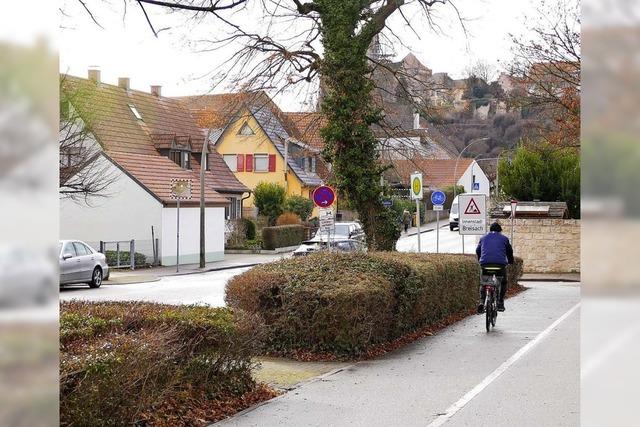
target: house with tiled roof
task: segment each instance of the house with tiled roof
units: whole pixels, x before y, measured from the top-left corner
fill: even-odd
[[[385,180],[393,187],[403,189],[409,189],[410,175],[416,171],[423,173],[423,183],[425,190],[444,189],[455,184],[464,187],[465,191],[469,193],[474,192],[489,195],[490,191],[490,182],[486,175],[476,161],[470,158],[450,159],[436,159],[415,158],[411,159],[396,159],[391,162],[392,167],[385,172]]]
[[[66,76],[62,77],[62,91],[81,91],[82,96],[74,97],[72,104],[61,107],[76,109],[81,117],[90,117],[90,127],[86,122],[77,125],[89,127],[88,138],[76,149],[92,149],[98,152],[96,161],[107,166],[103,168],[114,181],[105,191],[104,197],[94,198],[88,203],[78,203],[67,200],[61,201],[61,237],[65,239],[80,239],[98,247],[99,241],[123,241],[136,240],[136,251],[145,253],[149,257],[155,254],[162,265],[175,265],[177,245],[176,233],[177,217],[177,203],[171,193],[172,179],[190,180],[192,198],[180,202],[180,263],[198,263],[200,221],[199,217],[201,161],[205,164],[204,195],[205,204],[206,256],[207,261],[223,259],[225,238],[225,221],[241,216],[243,198],[248,196],[250,190],[235,177],[198,124],[196,118],[178,101],[162,96],[160,86],[152,86],[150,93],[130,89],[129,78],[120,78],[117,86],[101,82],[99,70],[90,70],[88,79]],[[207,144],[207,154],[203,155],[203,144]]]
[[[314,189],[324,182],[317,172],[317,167],[320,157],[320,149],[315,146],[315,141],[303,140],[296,126],[264,92],[179,97],[177,99],[197,117],[204,128],[215,128],[210,139],[216,152],[220,154],[237,179],[252,190],[261,182],[276,183],[285,188],[287,196],[295,195],[310,198]],[[249,197],[243,206],[247,215],[257,215],[253,201],[253,197]]]

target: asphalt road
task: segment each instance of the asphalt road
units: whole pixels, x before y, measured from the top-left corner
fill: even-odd
[[[439,236],[439,243],[436,231],[436,223],[425,224],[421,229],[421,252],[436,252],[437,247],[440,253],[463,253],[462,242],[462,236],[459,235],[458,230],[450,231],[448,221],[440,221]],[[403,233],[396,244],[396,250],[403,252],[417,252],[417,235],[407,235]],[[477,243],[478,236],[464,236],[464,252],[469,254],[474,253]]]
[[[233,269],[196,274],[164,277],[154,282],[119,285],[111,285],[107,282],[97,289],[91,289],[86,285],[71,285],[60,290],[60,300],[64,301],[74,299],[93,301],[104,301],[108,300],[121,301],[142,301],[172,304],[207,304],[214,307],[224,306],[224,292],[227,281],[234,276],[248,270],[248,268]]]
[[[579,426],[579,311],[580,289],[576,283],[528,283],[531,289],[507,301],[507,312],[499,316],[496,329],[490,333],[485,333],[483,316],[472,316],[448,328],[435,336],[422,339],[403,349],[376,360],[360,362],[337,372],[305,384],[267,403],[217,424],[224,426],[422,426],[435,427],[443,424],[457,426]]]

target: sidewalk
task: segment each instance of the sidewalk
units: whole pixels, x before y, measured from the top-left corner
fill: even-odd
[[[421,224],[421,234],[429,232],[435,231],[437,223],[436,221],[428,223]],[[419,233],[417,227],[409,227],[407,233],[405,233],[403,228],[400,238],[410,236],[415,236]],[[440,222],[440,228],[447,227],[449,226],[448,217],[444,221],[441,217]]]
[[[289,256],[288,252],[279,254],[225,254],[224,260],[206,263],[205,268],[201,269],[198,264],[184,264],[179,266],[179,272],[176,272],[176,266],[163,266],[148,268],[142,268],[134,270],[124,269],[111,269],[109,280],[104,282],[107,285],[112,285],[138,283],[143,283],[157,281],[162,277],[171,276],[193,274],[237,268],[247,267],[270,262]]]

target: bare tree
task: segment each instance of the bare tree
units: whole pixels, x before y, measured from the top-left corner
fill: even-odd
[[[393,249],[395,241],[394,220],[389,217],[380,200],[380,177],[386,166],[380,164],[377,152],[377,143],[371,127],[382,120],[381,107],[374,102],[373,93],[375,86],[372,76],[373,67],[385,67],[384,62],[368,56],[371,43],[383,32],[390,37],[399,38],[387,24],[388,17],[398,14],[408,27],[418,34],[408,16],[422,15],[427,25],[435,26],[432,11],[437,4],[448,4],[455,9],[452,3],[445,0],[380,0],[376,1],[344,0],[129,0],[137,5],[154,34],[158,34],[149,9],[154,7],[183,12],[202,25],[214,23],[217,37],[198,41],[204,50],[218,50],[230,45],[238,47],[228,60],[211,72],[234,85],[235,90],[268,90],[273,96],[299,84],[318,82],[322,89],[321,110],[327,122],[321,131],[325,144],[324,156],[332,165],[335,186],[358,212],[372,248]],[[258,9],[262,12],[260,25],[251,24]],[[404,72],[404,84],[413,78],[410,72]]]
[[[92,198],[99,198],[109,196],[108,188],[117,178],[109,161],[102,156],[102,148],[92,132],[93,118],[89,109],[84,108],[91,96],[91,92],[80,87],[68,84],[62,76],[60,84],[60,106],[59,139],[60,165],[59,193],[61,197],[90,204]]]
[[[512,36],[514,47],[514,60],[510,68],[510,74],[515,87],[511,97],[515,105],[534,110],[542,119],[546,119],[546,129],[541,129],[543,137],[553,144],[567,146],[579,146],[580,130],[580,81],[581,67],[580,12],[578,0],[564,0],[539,11],[539,15],[530,29],[534,37],[522,38]]]

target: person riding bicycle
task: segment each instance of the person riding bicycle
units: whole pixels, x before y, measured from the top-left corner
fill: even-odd
[[[498,311],[505,311],[504,300],[508,285],[506,268],[507,264],[513,264],[514,260],[513,253],[513,249],[507,237],[502,234],[502,228],[499,223],[495,222],[490,227],[490,232],[481,238],[476,249],[476,253],[481,266],[483,275],[495,274],[502,277],[499,295],[499,299],[497,307]],[[484,287],[480,285],[480,301],[477,308],[479,314],[484,312],[484,304],[485,294]],[[491,274],[485,269],[493,267]]]

